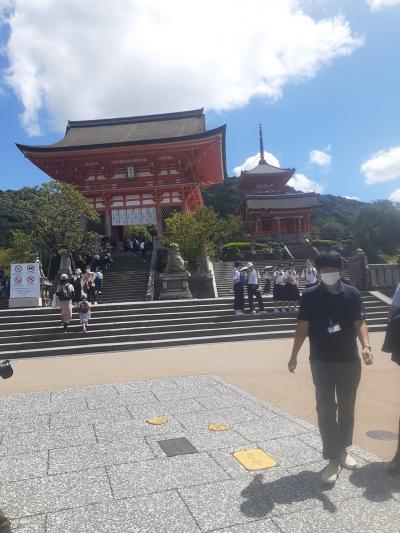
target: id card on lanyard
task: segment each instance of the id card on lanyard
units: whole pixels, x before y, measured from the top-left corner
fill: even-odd
[[[340,324],[336,323],[333,322],[332,318],[330,318],[329,321],[328,332],[330,334],[336,333],[341,331],[341,327]]]

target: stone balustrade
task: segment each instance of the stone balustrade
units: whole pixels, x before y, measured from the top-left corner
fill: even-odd
[[[399,282],[400,284],[400,264],[395,263],[393,264],[369,264],[369,271],[370,285],[371,289],[376,289],[391,288],[396,287]]]

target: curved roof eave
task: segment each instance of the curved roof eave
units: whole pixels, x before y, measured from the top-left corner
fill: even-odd
[[[51,145],[24,145],[19,143],[15,143],[18,149],[25,154],[25,152],[49,153],[60,152],[66,152],[96,149],[106,147],[108,148],[113,147],[138,146],[165,143],[182,142],[200,139],[209,137],[221,133],[224,147],[225,147],[226,124],[221,126],[207,131],[186,136],[174,137],[169,137],[157,139],[148,139],[136,141],[127,141],[108,143],[95,144],[71,146],[62,146],[62,147]]]

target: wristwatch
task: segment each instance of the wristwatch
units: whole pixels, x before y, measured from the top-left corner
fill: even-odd
[[[371,350],[371,346],[369,345],[363,345],[362,348],[367,348]]]

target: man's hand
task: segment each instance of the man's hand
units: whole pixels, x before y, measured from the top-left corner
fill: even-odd
[[[288,364],[288,369],[290,373],[294,373],[297,366],[297,357],[294,357],[292,356],[289,361]]]
[[[368,365],[372,365],[373,363],[373,355],[370,348],[368,347],[363,347],[362,350],[362,356],[365,364]]]

